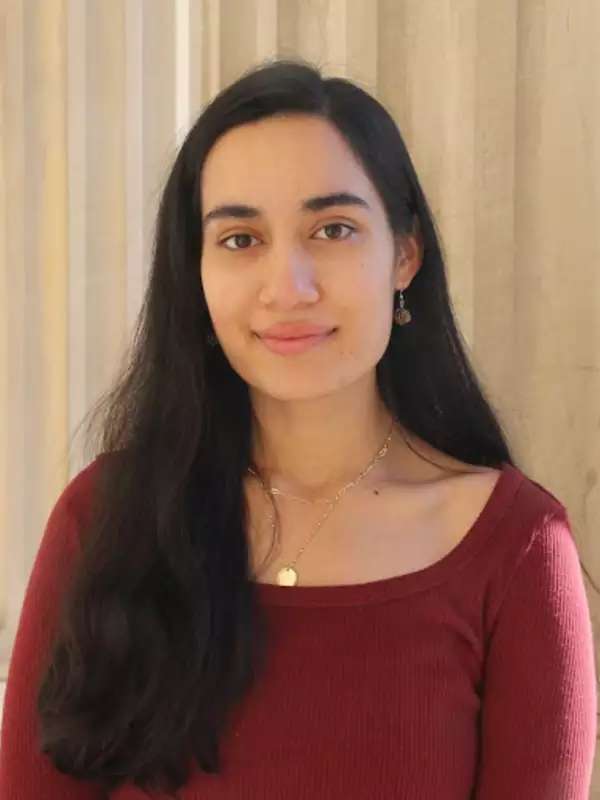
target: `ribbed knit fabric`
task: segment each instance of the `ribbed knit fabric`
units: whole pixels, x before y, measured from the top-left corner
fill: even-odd
[[[545,488],[506,463],[499,479],[477,520],[455,548],[437,563],[416,572],[359,585],[286,587],[258,584],[259,595],[267,610],[273,645],[264,677],[239,707],[223,744],[224,773],[206,776],[198,768],[178,797],[185,800],[588,800],[597,730],[597,700],[592,625],[578,554],[565,506]],[[10,663],[1,733],[0,792],[1,800],[98,800],[105,797],[97,787],[60,773],[38,748],[34,689],[41,658],[47,647],[78,526],[87,503],[97,459],[68,484],[51,512],[30,577]],[[111,793],[113,800],[139,800],[153,796],[127,784]]]

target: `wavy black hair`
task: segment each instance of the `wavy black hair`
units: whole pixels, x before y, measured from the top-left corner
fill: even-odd
[[[231,367],[220,347],[209,347],[206,337],[214,335],[200,279],[202,244],[201,176],[205,159],[218,138],[233,127],[280,114],[314,114],[335,126],[355,153],[381,197],[391,231],[396,235],[412,234],[417,224],[423,241],[423,262],[405,294],[414,320],[407,326],[392,325],[388,346],[377,367],[377,387],[388,409],[403,427],[440,450],[470,464],[500,468],[503,462],[514,464],[502,427],[472,368],[452,310],[441,247],[434,220],[398,127],[386,109],[360,85],[339,77],[324,78],[318,67],[299,58],[261,62],[223,90],[204,108],[177,153],[160,201],[149,281],[135,330],[116,381],[91,411],[85,446],[89,458],[102,455],[93,513],[81,538],[80,559],[37,696],[43,750],[59,769],[81,779],[102,782],[108,790],[128,780],[145,789],[176,791],[188,780],[193,759],[205,772],[220,772],[220,738],[234,708],[260,674],[268,644],[267,630],[251,574],[246,533],[249,516],[242,483],[251,461],[252,412],[247,385]]]

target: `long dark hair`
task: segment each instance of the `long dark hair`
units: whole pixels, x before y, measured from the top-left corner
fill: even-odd
[[[149,281],[134,335],[116,384],[93,408],[86,441],[87,456],[99,459],[92,514],[80,538],[81,553],[37,698],[43,749],[60,769],[84,780],[102,781],[108,790],[128,780],[142,787],[175,791],[187,781],[192,759],[206,772],[220,771],[219,740],[232,710],[260,673],[269,639],[249,567],[246,527],[248,515],[242,481],[251,462],[250,443],[253,418],[247,385],[231,367],[221,348],[206,345],[212,331],[199,271],[202,249],[200,180],[205,159],[218,138],[232,127],[281,113],[316,114],[336,126],[360,160],[381,197],[393,234],[412,234],[417,223],[423,238],[423,261],[405,296],[414,321],[393,328],[387,348],[377,367],[377,386],[390,412],[409,431],[460,461],[494,467],[514,463],[500,424],[471,367],[452,310],[441,247],[434,220],[398,128],[389,113],[366,90],[343,78],[324,78],[317,67],[298,58],[263,62],[217,95],[201,113],[176,156],[160,202]]]

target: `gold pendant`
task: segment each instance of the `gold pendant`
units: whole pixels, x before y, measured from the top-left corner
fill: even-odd
[[[291,567],[283,567],[277,574],[277,580],[279,585],[286,586],[292,586],[296,584],[298,579],[298,575],[296,571]]]
[[[406,324],[411,321],[412,317],[410,311],[407,309],[396,309],[395,314],[395,320],[397,324],[402,325]]]

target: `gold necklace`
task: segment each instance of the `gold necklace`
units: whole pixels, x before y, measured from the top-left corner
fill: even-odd
[[[295,566],[298,560],[310,542],[314,537],[337,503],[348,489],[358,484],[371,470],[378,461],[387,453],[393,430],[394,422],[393,418],[389,433],[384,443],[368,466],[362,471],[356,479],[343,486],[332,500],[324,500],[329,504],[329,508],[325,515],[319,520],[316,530],[300,550],[293,561],[279,570],[277,574],[277,581],[279,585],[286,586],[296,585],[298,581],[298,572]],[[268,498],[272,502],[272,496],[277,494],[284,495],[309,503],[321,502],[321,500],[312,501],[290,495],[275,488],[268,488],[259,474],[248,466],[248,472],[257,477]],[[276,516],[274,512],[272,520],[272,532],[275,533],[275,522]]]

